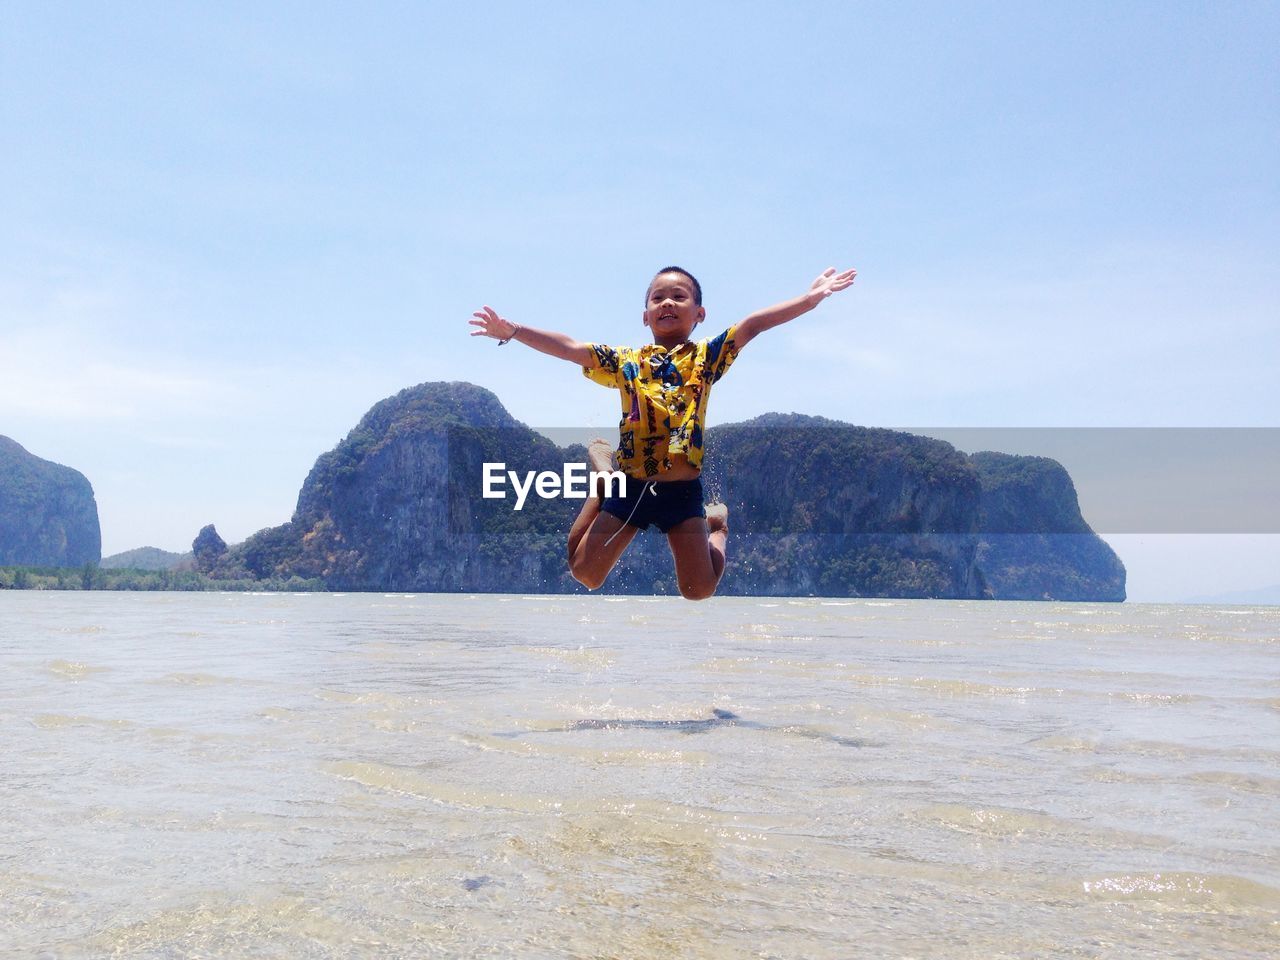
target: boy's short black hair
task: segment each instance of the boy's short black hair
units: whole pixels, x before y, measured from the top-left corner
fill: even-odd
[[[663,274],[672,272],[680,274],[684,276],[692,283],[693,287],[695,303],[698,307],[702,305],[702,293],[700,284],[696,278],[687,270],[679,266],[671,265],[663,268],[655,273],[653,280]],[[646,290],[646,294],[645,303],[647,308],[648,300],[648,292],[652,287],[653,283],[652,279],[649,286]]]

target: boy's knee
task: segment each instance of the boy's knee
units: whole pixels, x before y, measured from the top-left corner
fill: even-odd
[[[687,584],[680,584],[681,595],[686,599],[695,601],[707,599],[714,595],[716,591],[716,584],[705,585]]]
[[[589,569],[585,564],[577,563],[571,560],[569,565],[571,574],[575,580],[590,590],[599,589],[603,584],[607,575],[600,575],[598,571]]]

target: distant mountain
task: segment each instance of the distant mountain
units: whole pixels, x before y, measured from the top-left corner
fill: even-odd
[[[175,569],[181,566],[192,566],[194,557],[190,552],[183,554],[166,551],[155,547],[145,546],[106,557],[101,560],[100,567],[104,569],[126,569],[150,571],[157,571]]]
[[[1124,572],[1113,552],[1083,523],[1067,472],[1052,461],[984,454],[970,458],[947,443],[901,432],[858,427],[817,417],[771,414],[746,422],[708,430],[705,484],[730,507],[730,567],[720,588],[722,594],[1122,600]],[[503,462],[517,471],[556,471],[585,457],[581,447],[560,448],[511,417],[491,392],[467,383],[429,383],[410,388],[374,406],[339,445],[319,458],[304,483],[291,522],[258,533],[215,559],[209,575],[229,579],[245,577],[321,578],[332,589],[357,590],[582,592],[566,571],[565,534],[582,501],[530,497],[522,511],[512,510],[512,501],[482,498],[482,463]],[[635,541],[604,587],[605,593],[676,593],[666,538],[652,533]]]
[[[75,470],[34,456],[12,439],[0,435],[0,566],[76,567],[99,563],[101,540],[97,508],[92,487],[87,479]]]

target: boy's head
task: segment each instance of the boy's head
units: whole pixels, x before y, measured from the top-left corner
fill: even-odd
[[[669,345],[687,340],[695,327],[705,316],[700,285],[690,272],[678,266],[668,266],[659,271],[654,277],[647,290],[643,323],[650,327],[656,342]]]
[[[646,294],[646,307],[647,309],[649,295],[656,281],[665,274],[679,274],[686,278],[692,286],[695,305],[702,306],[702,293],[700,283],[691,273],[682,267],[673,265],[662,268],[655,275]]]

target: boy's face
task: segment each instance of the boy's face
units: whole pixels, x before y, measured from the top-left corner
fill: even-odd
[[[656,343],[667,345],[682,342],[689,339],[695,325],[706,317],[704,308],[696,304],[692,282],[681,273],[662,273],[655,278],[649,289],[643,323],[651,329]]]

